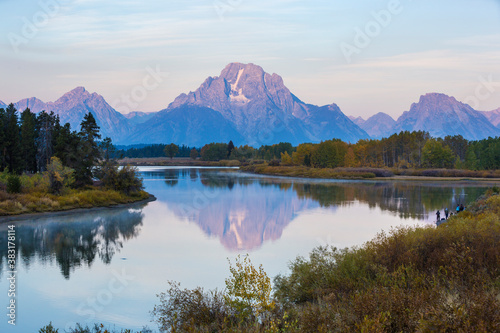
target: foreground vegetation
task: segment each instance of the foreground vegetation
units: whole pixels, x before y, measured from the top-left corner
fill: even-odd
[[[161,331],[173,332],[499,332],[500,325],[500,190],[494,187],[462,213],[454,216],[439,227],[400,227],[379,235],[362,246],[341,250],[330,247],[320,247],[313,250],[308,258],[298,257],[289,264],[290,273],[274,277],[274,288],[262,266],[256,268],[247,256],[239,257],[235,263],[230,263],[230,274],[224,290],[205,291],[201,288],[183,289],[175,282],[170,282],[170,289],[158,295],[160,303],[153,309],[152,314]],[[70,332],[110,332],[98,325],[85,329],[78,325]],[[43,333],[58,331],[48,325],[39,331]]]
[[[207,291],[200,288],[192,290],[182,289],[174,282],[166,293],[159,295],[161,303],[154,309],[153,314],[161,329],[173,332],[212,332],[216,331],[237,332],[469,332],[497,332],[500,326],[500,197],[497,192],[491,190],[466,211],[452,218],[441,227],[402,227],[380,235],[360,248],[342,249],[321,247],[314,250],[308,258],[299,257],[289,264],[290,274],[276,277],[274,281],[274,294],[269,293],[270,280],[262,269],[255,269],[248,260],[240,260],[235,267],[231,267],[231,276],[226,282],[226,291]]]

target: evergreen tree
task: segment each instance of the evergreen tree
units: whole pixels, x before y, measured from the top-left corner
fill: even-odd
[[[98,144],[101,150],[101,155],[105,162],[109,162],[115,154],[116,150],[115,146],[112,143],[112,142],[111,138],[107,137],[104,140]]]
[[[37,170],[37,166],[36,155],[37,151],[36,146],[36,115],[27,108],[21,115],[21,128],[20,126],[21,136],[20,138],[21,142],[21,151],[23,163],[22,169],[28,172],[35,173]]]
[[[0,109],[0,171],[3,171],[6,167],[6,160],[5,156],[6,152],[5,139],[5,124],[6,114],[5,109],[1,108]]]
[[[80,141],[78,147],[78,152],[79,162],[76,167],[75,182],[77,186],[82,186],[92,184],[93,171],[94,167],[98,164],[101,152],[98,145],[98,140],[102,136],[98,133],[100,129],[91,113],[87,113],[84,118],[81,124],[81,129],[78,134]]]
[[[5,156],[6,164],[8,168],[9,172],[21,173],[22,169],[22,161],[20,139],[20,128],[18,118],[18,113],[16,109],[12,103],[6,109],[4,129],[5,137]]]
[[[78,147],[79,149],[80,139],[78,133],[75,131],[71,131],[70,123],[67,123],[63,126],[57,126],[54,135],[55,138],[54,143],[54,156],[58,157],[62,163],[62,164],[71,168],[75,169],[79,162]]]
[[[310,154],[306,154],[304,158],[304,165],[308,167],[312,166],[311,165],[311,161]]]
[[[36,141],[37,153],[36,158],[38,169],[41,171],[45,171],[47,166],[50,162],[50,158],[54,155],[54,134],[56,126],[59,122],[59,117],[52,112],[48,113],[43,111],[37,116],[37,130]]]
[[[229,143],[228,144],[228,148],[227,146],[228,151],[227,158],[229,158],[230,157],[232,152],[235,147],[231,139]]]

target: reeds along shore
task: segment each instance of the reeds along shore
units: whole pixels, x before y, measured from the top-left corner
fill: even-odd
[[[453,169],[401,169],[379,168],[316,168],[301,166],[274,166],[267,164],[253,164],[239,167],[243,171],[260,174],[293,177],[333,179],[359,179],[382,178],[388,178],[397,176],[418,177],[447,178],[473,178],[496,179],[500,179],[500,170],[490,171],[457,170]]]

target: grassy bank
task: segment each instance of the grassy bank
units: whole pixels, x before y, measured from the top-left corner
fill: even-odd
[[[240,166],[241,164],[239,161],[235,160],[209,161],[204,161],[199,159],[195,160],[188,158],[175,158],[171,159],[167,157],[158,157],[154,158],[126,158],[118,160],[118,163],[123,166],[125,165],[138,166],[193,166],[216,167],[231,167]]]
[[[138,192],[128,195],[112,190],[108,190],[96,188],[90,188],[83,190],[70,190],[66,193],[61,195],[40,192],[30,193],[10,194],[0,190],[0,216],[4,216],[35,213],[61,211],[82,208],[105,207],[121,204],[136,202],[149,198],[149,194],[143,191]]]
[[[241,165],[240,170],[257,174],[293,177],[330,179],[359,179],[382,178],[388,178],[401,176],[407,178],[411,177],[414,178],[423,177],[433,179],[433,178],[468,179],[500,179],[500,170],[496,171],[483,171],[461,170],[439,169],[399,169],[377,168],[337,168],[333,169],[327,168],[314,168],[302,166],[271,166],[267,164]]]
[[[35,213],[62,211],[81,208],[106,207],[121,204],[125,204],[144,200],[149,198],[149,194],[141,190],[127,193],[99,186],[87,186],[83,188],[75,189],[62,185],[59,191],[56,193],[51,192],[50,180],[47,173],[39,174],[17,176],[2,172],[0,175],[0,216],[6,216]]]
[[[264,164],[258,164],[256,165],[249,165],[240,167],[240,170],[253,173],[265,175],[270,175],[290,177],[315,178],[320,179],[370,179],[383,176],[391,176],[394,174],[382,169],[358,168],[348,169],[350,168],[339,168],[335,169],[323,168],[313,168],[302,166],[271,166]]]

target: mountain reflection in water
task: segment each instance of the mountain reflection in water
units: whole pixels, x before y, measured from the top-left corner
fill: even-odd
[[[474,200],[485,191],[484,184],[456,184],[448,182],[433,182],[355,181],[326,181],[265,177],[243,174],[233,170],[221,170],[188,168],[184,169],[169,169],[143,172],[145,179],[154,180],[163,179],[169,189],[155,194],[160,201],[164,201],[177,217],[196,223],[208,236],[216,236],[228,250],[254,250],[267,241],[280,239],[283,231],[296,216],[305,211],[319,208],[332,210],[357,204],[362,204],[397,216],[402,219],[414,219],[425,221],[438,209],[442,210],[447,206],[452,212],[457,203],[466,203]]]
[[[159,169],[142,172],[147,190],[156,196],[159,203],[165,204],[176,217],[196,224],[208,237],[216,237],[228,251],[249,251],[258,249],[266,242],[280,239],[286,227],[299,215],[318,209],[329,212],[328,217],[335,221],[335,212],[338,207],[356,207],[361,204],[404,219],[430,220],[437,209],[452,208],[458,203],[467,203],[474,200],[485,191],[486,184],[461,184],[443,183],[332,181],[302,180],[256,176],[241,173],[235,170],[184,168]],[[148,211],[143,204],[130,209],[118,209],[91,211],[84,214],[42,218],[32,221],[16,222],[16,251],[19,255],[18,265],[23,265],[28,269],[34,260],[49,264],[56,263],[65,279],[69,279],[72,272],[78,267],[85,266],[90,267],[97,259],[108,265],[114,256],[121,250],[125,242],[139,236],[144,216]],[[3,222],[0,226],[0,278],[7,260],[7,224]],[[160,223],[170,223],[167,219]]]

